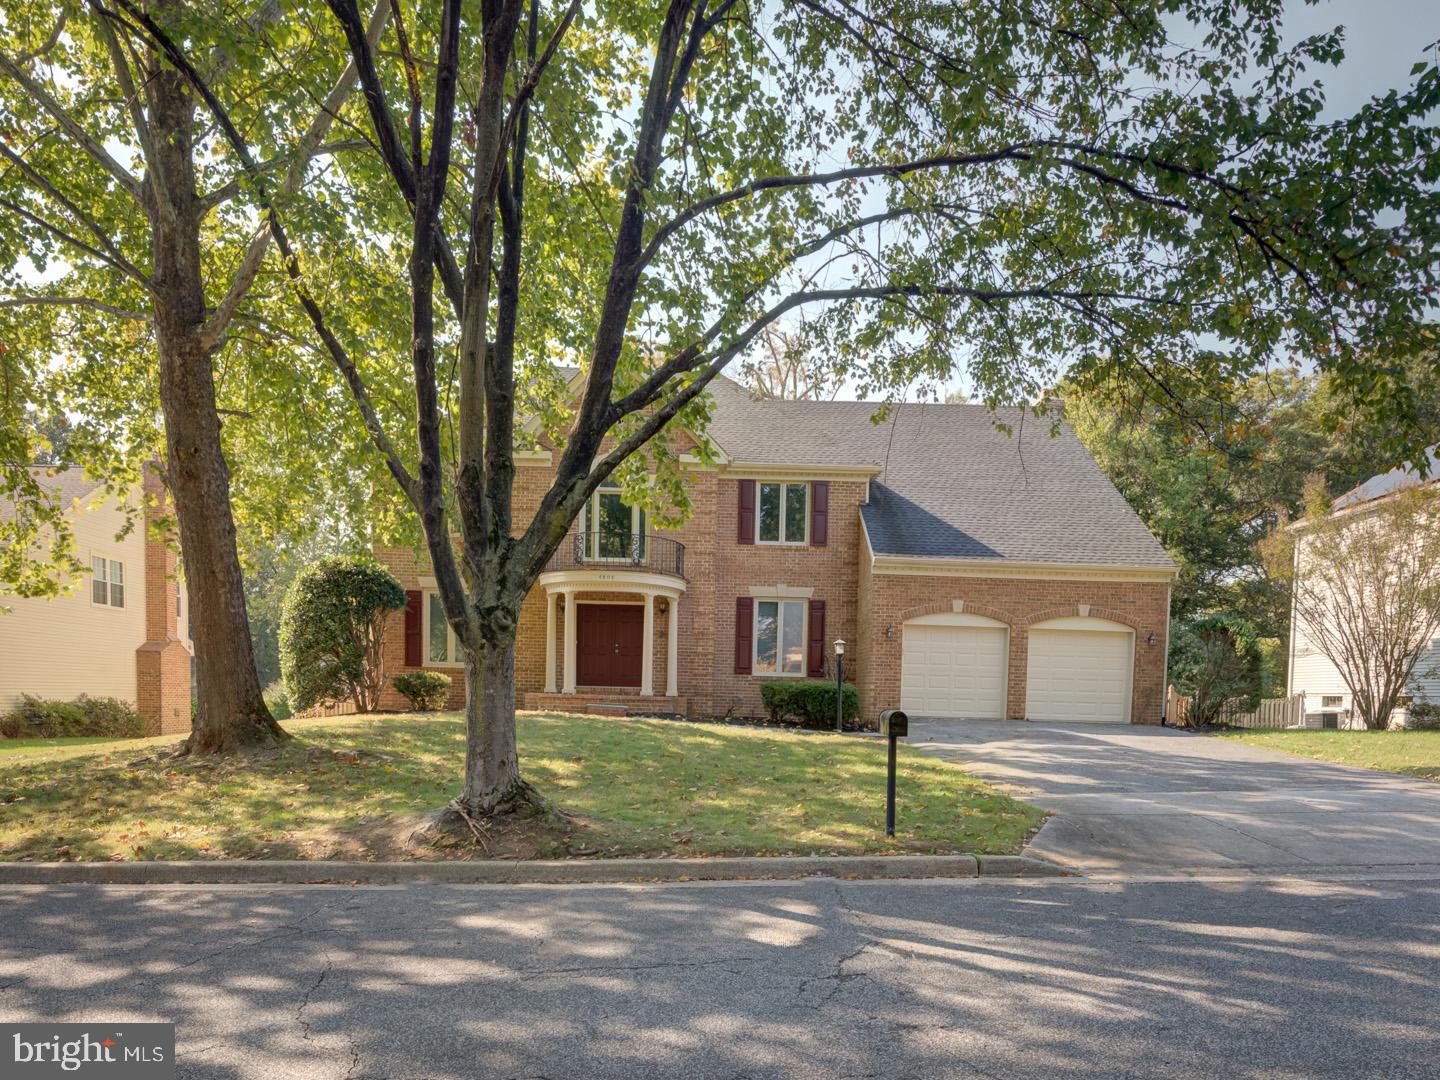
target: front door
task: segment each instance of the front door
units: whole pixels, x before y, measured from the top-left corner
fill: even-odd
[[[639,687],[641,683],[644,609],[639,605],[581,603],[577,605],[577,684],[586,686]]]

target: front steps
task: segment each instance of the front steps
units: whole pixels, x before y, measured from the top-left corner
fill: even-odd
[[[604,716],[619,716],[686,715],[687,703],[685,697],[656,695],[646,697],[632,690],[581,687],[573,694],[534,692],[524,693],[523,708],[527,710],[579,713]]]

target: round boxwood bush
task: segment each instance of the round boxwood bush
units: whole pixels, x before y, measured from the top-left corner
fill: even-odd
[[[769,710],[771,721],[794,721],[807,728],[833,729],[836,721],[836,685],[826,680],[796,679],[767,681],[761,688],[762,701]],[[859,692],[851,683],[845,683],[841,695],[841,705],[844,722],[852,722],[859,717]]]
[[[452,681],[450,677],[442,673],[426,671],[415,671],[396,676],[393,680],[394,688],[408,699],[413,709],[417,711],[434,711],[442,708],[446,702]]]
[[[388,613],[405,607],[405,592],[393,575],[367,557],[333,556],[320,560],[299,574],[288,590],[283,607],[279,643],[282,673],[291,709],[297,713],[320,704],[350,699],[362,713],[375,710],[384,684],[383,643]]]

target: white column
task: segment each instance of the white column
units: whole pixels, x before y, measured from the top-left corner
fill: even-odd
[[[678,696],[678,598],[672,597],[668,599],[667,613],[667,640],[666,696],[674,697]]]
[[[654,626],[654,594],[646,592],[645,596],[642,638],[642,667],[640,693],[643,696],[653,696],[653,648]]]
[[[563,593],[565,606],[564,615],[564,633],[563,694],[576,694],[576,669],[577,611],[574,592],[568,590]]]
[[[555,629],[557,594],[554,590],[546,590],[546,636],[544,693],[556,693],[556,642]]]

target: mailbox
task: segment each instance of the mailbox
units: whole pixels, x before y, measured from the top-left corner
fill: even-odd
[[[880,734],[892,737],[908,737],[908,716],[904,711],[897,709],[888,709],[881,712],[880,717]]]

